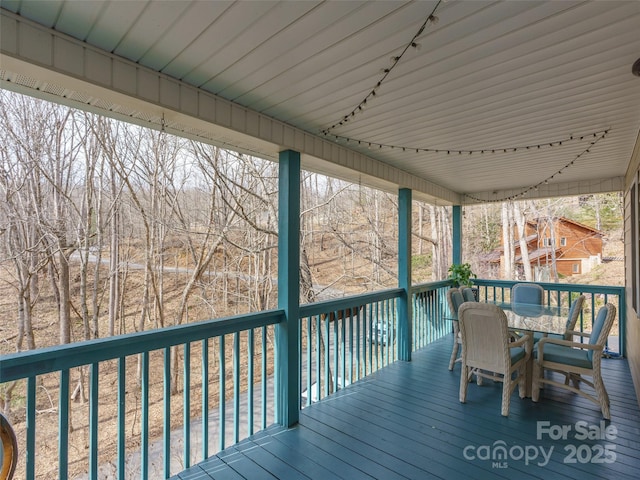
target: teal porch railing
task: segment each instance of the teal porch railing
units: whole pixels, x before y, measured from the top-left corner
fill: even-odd
[[[27,479],[46,476],[65,479],[79,471],[88,472],[88,478],[98,478],[99,469],[110,462],[117,478],[152,478],[150,470],[160,465],[160,475],[165,478],[273,423],[278,398],[273,373],[277,356],[274,326],[285,320],[284,310],[274,310],[8,355],[0,357],[0,395],[13,387],[14,413],[25,419],[19,444],[23,454],[20,467]],[[298,381],[302,408],[396,361],[400,347],[398,306],[405,292],[397,288],[300,306],[298,343],[299,347]],[[447,281],[412,286],[410,298],[412,350],[417,350],[451,332],[451,324],[445,318]],[[587,306],[582,315],[580,328],[589,329],[595,310],[609,300],[618,306],[618,351],[624,354],[624,288],[591,285],[543,284],[547,292],[546,302],[550,305],[568,305],[570,298],[582,293],[587,295]],[[477,280],[480,300],[508,301],[511,288],[516,282]],[[70,404],[71,384],[86,369],[89,397],[85,405]],[[87,448],[80,461],[70,456],[70,428],[85,432]],[[106,446],[98,441],[105,430],[113,432],[114,447],[112,458],[102,457]],[[57,450],[58,465],[43,465],[36,454],[40,450]],[[115,391],[115,415],[106,419],[100,412],[106,410],[104,393]],[[140,454],[136,464],[126,449],[133,437]],[[79,422],[75,416],[81,410],[87,419]],[[172,378],[177,358],[179,377]],[[201,397],[196,409],[192,398]],[[172,404],[181,412],[177,419]],[[109,379],[104,378],[107,371],[114,372]],[[57,395],[49,396],[46,392],[57,390]]]
[[[444,312],[448,310],[446,299],[446,292],[451,286],[450,281],[441,281],[418,285],[412,287],[413,339],[412,351],[414,351],[427,346],[430,343],[452,332],[452,326],[450,321],[445,320]]]
[[[609,302],[616,305],[618,320],[614,325],[611,332],[608,350],[612,355],[625,355],[625,325],[626,313],[625,290],[624,286],[611,286],[536,282],[544,288],[545,292],[544,301],[546,306],[554,306],[569,307],[571,303],[578,295],[585,294],[586,300],[576,328],[580,331],[589,331],[599,308]],[[522,282],[497,280],[487,280],[479,279],[474,281],[480,301],[489,301],[510,302],[511,287],[517,283],[524,283]],[[612,345],[612,341],[617,343]]]
[[[317,401],[342,388],[397,360],[397,300],[403,290],[391,289],[374,293],[315,303],[301,306],[300,313],[301,321],[299,334],[300,362],[299,375],[302,392],[301,397],[303,407]]]
[[[301,319],[299,345],[301,353],[299,375],[302,392],[301,397],[302,407],[309,405],[399,359],[398,302],[404,291],[398,288],[301,306],[300,312]],[[443,318],[446,307],[446,292],[450,282],[442,281],[411,287],[412,333],[412,352],[450,333],[452,328],[451,323]]]
[[[272,326],[284,320],[284,313],[278,310],[239,316],[12,354],[0,357],[0,389],[5,389],[14,382],[23,382],[18,389],[12,386],[14,399],[24,403],[26,429],[20,440],[19,451],[23,452],[18,465],[25,479],[48,477],[66,479],[80,471],[88,472],[88,478],[99,478],[99,465],[115,462],[107,469],[118,478],[168,478],[173,470],[180,471],[190,466],[192,461],[206,459],[210,454],[210,442],[217,440],[216,451],[239,441],[242,420],[249,435],[273,423],[273,394],[266,389],[272,372],[274,355]],[[70,405],[72,371],[74,379],[83,372],[77,369],[88,369],[88,399],[85,405]],[[86,441],[86,455],[80,460],[69,456],[71,431],[82,431]],[[197,387],[201,399],[198,431],[192,432],[192,394]],[[181,356],[178,368],[181,378],[178,396],[171,393],[171,361]],[[104,419],[99,410],[107,408],[106,394],[116,389],[116,416]],[[113,432],[116,453],[113,459],[99,457],[99,452],[109,451],[110,438],[104,438],[105,432]],[[139,446],[139,458],[131,460],[124,448],[130,436]],[[162,431],[161,448],[151,448],[152,432]],[[181,403],[182,421],[171,410],[171,402]],[[116,372],[106,386],[100,372]],[[57,450],[58,463],[51,472],[51,452]],[[161,397],[160,405],[152,405],[151,398],[154,392]],[[52,389],[58,387],[57,399],[43,394]],[[216,431],[210,429],[211,416],[217,416]],[[176,419],[182,432],[177,439],[174,433]],[[57,413],[57,423],[49,421],[53,411]],[[241,407],[241,390],[248,393]],[[18,399],[16,390],[25,392]],[[36,455],[46,450],[49,455]],[[200,447],[191,444],[197,439]],[[198,370],[199,378],[191,373]]]

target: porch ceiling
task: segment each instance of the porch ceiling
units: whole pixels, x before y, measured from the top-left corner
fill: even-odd
[[[267,118],[341,146],[339,152],[352,151],[384,168],[340,171],[340,176],[356,181],[382,179],[391,185],[412,186],[384,166],[441,189],[416,187],[416,191],[448,203],[470,203],[526,194],[524,198],[614,190],[623,188],[623,178],[637,148],[640,125],[640,77],[632,76],[631,67],[640,55],[640,1],[583,2],[405,1],[134,1],[112,0],[79,1],[57,0],[44,1],[0,0],[3,22],[26,19],[45,32],[64,34],[116,57],[214,95]],[[21,62],[35,64],[2,31],[1,86],[38,95],[37,89],[19,80],[26,75],[38,86],[35,70],[20,69]],[[286,143],[262,142],[246,147],[246,132],[225,131],[224,144],[274,159]],[[305,157],[309,168],[330,173],[337,160],[316,150]],[[427,21],[422,33],[414,38],[434,9],[438,22]],[[89,87],[88,93],[99,99],[100,94]],[[36,66],[55,70],[44,61]],[[134,107],[143,112],[145,101]],[[408,46],[414,40],[420,48]]]

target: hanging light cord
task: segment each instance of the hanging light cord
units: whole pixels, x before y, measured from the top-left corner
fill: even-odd
[[[603,130],[585,135],[571,135],[563,139],[518,146],[468,149],[462,149],[447,147],[443,148],[421,147],[416,147],[386,144],[351,138],[332,134],[337,141],[341,140],[347,143],[355,142],[359,145],[369,146],[367,148],[376,148],[381,149],[385,148],[406,151],[414,151],[417,153],[424,152],[450,154],[456,154],[460,155],[465,154],[505,153],[516,152],[524,150],[531,150],[557,146],[561,146],[572,141],[581,141],[587,138],[592,137],[596,138],[600,134],[606,134],[607,130]]]
[[[598,134],[592,134],[595,138],[591,141],[589,146],[563,167],[543,180],[522,190],[520,193],[513,195],[500,198],[490,199],[484,199],[468,194],[464,194],[465,197],[481,203],[494,203],[517,200],[518,199],[524,197],[531,191],[538,190],[542,185],[547,184],[553,179],[564,172],[565,170],[574,165],[576,161],[590,152],[592,147],[605,138],[611,129],[610,127],[608,129]]]
[[[376,85],[352,111],[348,114],[344,115],[342,119],[331,126],[322,130],[322,133],[326,135],[336,128],[346,123],[357,114],[361,112],[366,106],[368,101],[376,96],[377,91],[408,50],[412,48],[418,49],[419,45],[416,41],[418,37],[422,34],[428,23],[436,24],[439,18],[434,15],[442,0],[439,0],[429,15],[416,33],[398,56],[392,57],[392,63],[390,67],[384,68],[382,72],[383,74],[376,84]]]

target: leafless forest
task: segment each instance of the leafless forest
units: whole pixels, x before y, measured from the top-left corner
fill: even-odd
[[[0,90],[0,195],[0,308],[2,312],[0,354],[134,332],[276,307],[278,165],[198,142]],[[396,285],[397,221],[396,196],[304,171],[301,187],[302,302],[307,302]],[[446,276],[450,246],[448,209],[415,203],[417,281],[429,280],[434,266],[437,279]],[[73,372],[71,432],[72,472],[83,472],[82,450],[87,441],[87,369]],[[39,435],[55,432],[58,379],[54,374],[39,378],[38,409]],[[0,409],[13,420],[19,437],[24,438],[24,384],[13,382],[0,385]],[[113,418],[115,366],[101,369],[101,417]],[[130,375],[132,398],[128,403],[127,424],[139,434],[139,388]],[[44,472],[56,465],[55,438],[43,439],[37,455]],[[115,456],[114,435],[107,424],[101,430],[101,458],[108,462]],[[180,351],[172,352],[172,393],[179,393]],[[162,393],[160,381],[151,386],[153,411],[161,418]],[[177,400],[171,405],[179,422],[181,405]],[[160,435],[161,422],[155,422],[150,435]],[[196,415],[200,406],[194,393],[192,411]],[[153,355],[150,360],[162,366],[162,357]],[[212,376],[217,374],[217,365],[211,365]]]
[[[277,164],[168,134],[2,91],[0,95],[0,149],[2,168],[0,179],[0,276],[6,304],[3,308],[4,353],[154,328],[274,307],[276,299],[274,280],[277,276]],[[304,171],[301,188],[302,302],[395,285],[397,237],[396,196]],[[465,209],[464,257],[467,262],[497,246],[504,231],[520,227],[527,217],[564,214],[568,203],[547,201],[481,205]],[[451,252],[449,209],[414,202],[414,282],[445,279]],[[44,321],[57,326],[56,335],[37,341],[33,330]],[[612,208],[605,197],[601,208],[591,208],[599,224]],[[473,265],[482,277],[481,265]]]
[[[224,150],[214,146],[0,90],[0,313],[0,354],[123,334],[276,307],[278,164]],[[301,190],[301,302],[308,302],[397,285],[397,195],[303,171]],[[463,260],[471,262],[478,276],[487,276],[475,258],[499,245],[501,236],[519,227],[528,217],[563,214],[574,204],[564,201],[494,203],[465,208],[463,224]],[[451,209],[413,201],[413,283],[444,279],[451,261]],[[614,195],[581,199],[583,213],[595,227],[615,231],[620,199]],[[0,384],[0,408],[20,425],[23,402],[22,385]],[[77,409],[72,425],[80,445],[86,441],[86,408]],[[45,415],[58,380],[51,376],[41,379],[44,396],[39,402]],[[86,395],[85,372],[79,370],[73,400],[82,402]],[[179,358],[172,358],[173,393],[178,389]],[[109,372],[103,372],[101,383],[109,384]],[[136,424],[136,412],[132,410],[131,425]],[[106,459],[114,453],[105,446]]]
[[[13,348],[18,350],[38,348],[33,331],[46,302],[57,308],[58,344],[178,324],[183,322],[269,308],[275,305],[277,222],[277,164],[208,145],[2,91],[0,117],[0,153],[2,157],[0,231],[2,241],[0,263],[2,283],[11,287],[13,308],[5,314],[14,320],[2,327],[16,333]],[[303,302],[350,292],[369,290],[395,284],[396,222],[395,196],[306,172],[302,182],[302,241]],[[433,241],[449,228],[446,210],[421,204],[417,208],[417,252],[430,257],[439,250],[447,257],[449,244]],[[133,303],[127,296],[135,281],[143,289]],[[447,270],[442,259],[439,275]],[[189,312],[197,307],[199,319]]]

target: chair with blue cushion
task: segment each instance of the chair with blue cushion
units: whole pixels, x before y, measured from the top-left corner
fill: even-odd
[[[479,379],[486,378],[503,382],[501,412],[502,416],[508,416],[510,408],[510,399],[514,389],[518,384],[520,398],[524,398],[526,386],[526,363],[530,356],[530,336],[526,334],[514,340],[514,335],[509,331],[507,318],[503,310],[495,305],[476,302],[466,302],[460,307],[458,316],[462,341],[462,364],[460,384],[460,402],[465,404],[468,384],[474,375]]]
[[[573,340],[573,332],[578,319],[581,313],[584,301],[585,301],[585,295],[579,295],[571,305],[569,310],[565,327],[565,332],[562,334],[549,334],[538,332],[534,332],[534,342],[540,341],[540,338],[548,337],[569,340]]]
[[[548,337],[540,339],[534,353],[532,400],[536,403],[540,397],[540,390],[543,385],[547,384],[574,392],[590,400],[600,406],[604,419],[610,419],[610,409],[608,395],[601,374],[601,363],[602,355],[608,336],[616,315],[616,307],[609,303],[598,311],[590,333],[569,331],[569,336],[581,336],[589,339],[588,343],[574,342],[570,340],[553,338]],[[566,382],[562,383],[544,376],[545,370],[562,373],[565,377]],[[584,382],[594,390],[595,394],[588,393],[580,390],[580,382]],[[591,377],[593,381],[586,380],[585,376]],[[570,385],[570,378],[574,386]]]
[[[543,298],[544,290],[542,286],[534,283],[518,283],[513,286],[511,290],[511,303],[515,304],[519,303],[523,304],[538,305],[543,305]]]
[[[544,297],[544,290],[542,286],[534,283],[518,283],[513,286],[511,290],[511,308],[513,312],[519,315],[530,316],[540,316],[543,312],[542,308]]]
[[[464,297],[458,288],[452,288],[447,291],[447,302],[452,315],[456,316],[460,306],[464,303]],[[454,364],[462,360],[458,356],[459,349],[461,344],[461,340],[458,321],[453,321],[453,329],[454,337],[453,348],[449,364],[449,370],[453,370]]]
[[[472,288],[468,287],[465,287],[461,289],[462,294],[465,301],[477,301],[477,300],[474,293]]]

